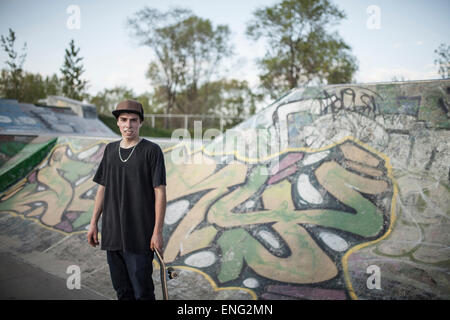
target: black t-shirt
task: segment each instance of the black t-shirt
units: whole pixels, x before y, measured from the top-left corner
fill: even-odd
[[[131,154],[127,162],[122,162],[119,156],[120,141],[110,143],[106,146],[103,157],[92,181],[105,186],[105,191],[102,217],[101,250],[121,250],[134,253],[145,253],[150,251],[150,241],[152,236],[155,220],[155,200],[154,187],[161,185],[166,185],[166,176],[164,158],[161,148],[155,143],[142,139],[136,146],[132,154],[130,149],[121,149],[121,154],[123,161]]]

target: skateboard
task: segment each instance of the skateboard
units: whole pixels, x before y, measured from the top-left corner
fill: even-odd
[[[164,301],[169,299],[167,283],[167,277],[170,279],[174,279],[178,277],[178,273],[171,267],[166,267],[166,265],[162,256],[160,252],[155,248],[156,255],[159,261],[160,267],[160,272],[161,284],[163,297]]]

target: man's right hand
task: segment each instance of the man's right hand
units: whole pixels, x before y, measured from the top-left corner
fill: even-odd
[[[87,237],[88,241],[91,246],[95,247],[99,244],[98,237],[98,230],[97,225],[95,225],[91,224],[88,232]]]

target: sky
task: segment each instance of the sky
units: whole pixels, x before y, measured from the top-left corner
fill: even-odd
[[[252,87],[258,86],[258,71],[256,60],[263,57],[266,49],[264,41],[253,42],[245,34],[246,27],[256,9],[270,6],[280,1],[274,0],[139,0],[0,0],[0,34],[7,37],[9,27],[17,33],[16,50],[20,51],[25,41],[27,46],[24,70],[44,75],[61,74],[60,69],[63,64],[65,51],[72,38],[80,49],[85,69],[84,78],[89,81],[88,92],[93,95],[101,90],[121,85],[132,89],[137,95],[151,90],[151,85],[145,74],[152,57],[150,48],[139,45],[138,40],[132,37],[125,20],[146,6],[165,11],[171,8],[180,7],[191,9],[197,16],[211,20],[214,26],[227,24],[232,34],[231,40],[235,55],[226,60],[225,77],[248,81]],[[358,61],[359,69],[355,76],[356,83],[366,83],[390,81],[394,79],[415,80],[436,79],[440,78],[434,61],[435,57],[434,50],[442,43],[450,44],[450,0],[332,0],[347,16],[334,28],[349,46]],[[0,50],[0,68],[6,68],[6,54]]]

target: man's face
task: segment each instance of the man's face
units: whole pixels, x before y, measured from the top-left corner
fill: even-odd
[[[139,130],[142,125],[142,124],[138,115],[133,113],[121,113],[117,119],[117,124],[119,128],[123,138],[131,140],[135,139],[139,137]]]

